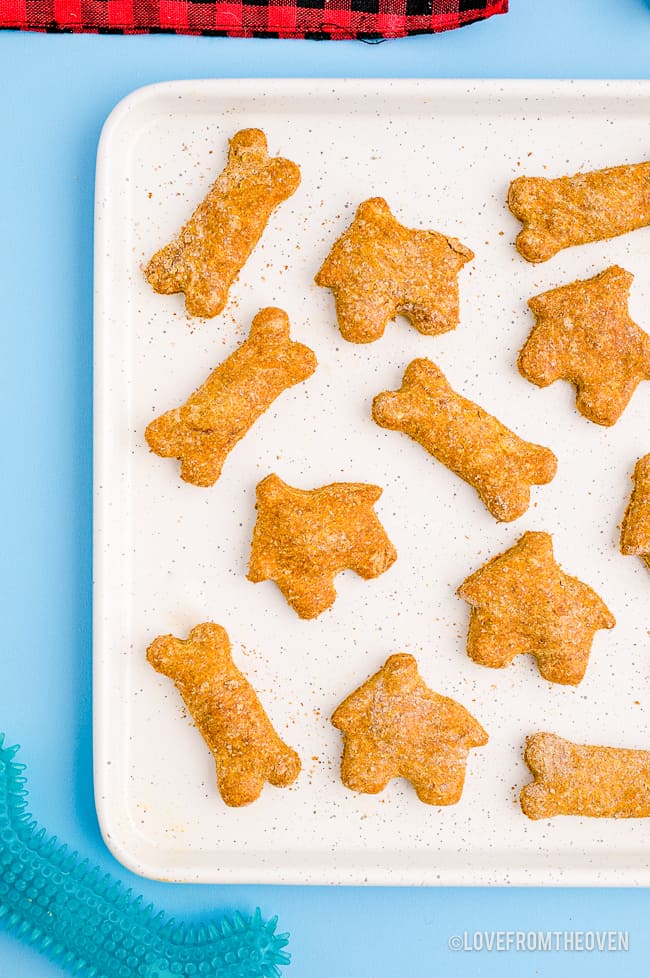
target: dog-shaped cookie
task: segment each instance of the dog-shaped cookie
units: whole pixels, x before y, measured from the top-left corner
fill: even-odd
[[[597,424],[610,426],[619,419],[639,383],[650,378],[650,336],[629,318],[628,299],[633,275],[618,266],[612,266],[590,279],[577,281],[531,298],[528,303],[536,319],[536,323],[519,355],[518,366],[522,375],[537,386],[545,387],[560,379],[566,379],[577,387],[576,405],[581,414]]]
[[[474,662],[494,668],[507,667],[518,654],[530,653],[536,657],[540,674],[550,682],[575,685],[581,682],[587,666],[596,630],[614,628],[615,619],[600,597],[587,585],[565,573],[555,560],[551,535],[543,532],[528,532],[506,552],[494,558],[467,578],[456,593],[471,606],[467,645],[467,653]]]
[[[204,384],[180,407],[167,412],[149,424],[145,432],[145,437],[152,451],[162,457],[175,457],[181,461],[181,479],[197,486],[211,486],[218,480],[228,453],[282,392],[309,377],[317,367],[316,355],[307,347],[291,340],[289,318],[282,309],[265,308],[255,316],[248,339],[226,360],[215,369]]]
[[[287,159],[268,157],[266,135],[259,129],[246,129],[238,132],[231,138],[227,164],[205,198],[172,242],[154,254],[145,269],[145,276],[156,292],[166,294],[184,292],[187,312],[192,316],[213,317],[222,311],[227,301],[229,289],[260,238],[275,207],[294,193],[300,182],[300,168]]]
[[[402,777],[411,782],[421,802],[432,805],[450,805],[458,802],[462,794],[469,750],[487,744],[488,736],[476,719],[460,703],[430,690],[419,675],[416,660],[410,654],[397,654],[389,657],[380,670],[344,700],[334,713],[330,722],[345,736],[341,766],[341,780],[350,790],[373,794],[381,792],[392,778]]]
[[[315,279],[319,286],[331,288],[335,298],[338,323],[342,336],[351,343],[371,342],[381,337],[389,320],[393,320],[398,313],[406,317],[421,334],[432,335],[452,330],[457,326],[459,317],[458,274],[463,265],[473,259],[473,253],[456,239],[447,237],[435,231],[406,228],[397,221],[383,198],[371,198],[358,207],[353,223],[335,243]]]
[[[198,729],[214,757],[216,766],[218,787],[225,804],[235,807],[246,805],[257,799],[266,781],[277,787],[286,787],[296,780],[301,768],[299,756],[280,739],[267,716],[253,688],[232,661],[230,641],[224,627],[208,622],[194,627],[185,641],[170,635],[160,636],[147,648],[147,659],[155,669],[173,680]]]
[[[549,483],[556,474],[557,459],[550,449],[524,441],[494,417],[475,404],[453,391],[441,370],[431,360],[419,359],[411,362],[406,369],[400,390],[380,393],[373,401],[372,418],[382,427],[403,432],[423,446],[428,452],[475,488],[482,501],[498,521],[511,521],[522,515],[529,506],[531,485]]]
[[[378,486],[360,483],[335,483],[311,490],[297,489],[286,484],[276,474],[271,474],[257,485],[257,519],[253,535],[248,579],[255,583],[270,580],[274,581],[288,602],[302,619],[315,618],[332,605],[337,597],[333,579],[342,571],[349,568],[366,580],[380,576],[394,563],[397,554],[373,508],[383,491]]]

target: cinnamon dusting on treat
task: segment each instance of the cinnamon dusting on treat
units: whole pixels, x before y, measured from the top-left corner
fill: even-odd
[[[590,279],[576,282],[554,289],[530,299],[528,304],[536,318],[536,323],[519,355],[518,365],[523,377],[543,388],[562,378],[574,384],[577,390],[576,405],[580,413],[595,423],[607,426],[613,425],[620,417],[639,383],[650,378],[650,336],[631,320],[628,310],[628,298],[633,275],[618,266],[612,266]]]
[[[302,619],[315,618],[332,605],[337,597],[333,579],[342,571],[350,568],[366,580],[380,576],[394,563],[397,554],[373,508],[383,491],[377,486],[360,483],[335,483],[311,490],[296,489],[286,484],[273,473],[257,485],[257,520],[254,530],[248,579],[255,583],[270,580],[275,582],[288,602]]]
[[[246,129],[238,132],[231,138],[227,164],[205,198],[173,241],[154,255],[145,269],[145,276],[156,292],[167,294],[184,292],[187,311],[192,316],[213,317],[222,311],[227,301],[229,289],[260,238],[275,207],[294,193],[300,182],[300,168],[287,159],[268,157],[266,135],[259,129]]]
[[[650,225],[650,161],[565,176],[552,180],[541,177],[520,176],[511,183],[508,195],[508,205],[511,211],[525,226],[516,239],[517,250],[529,262],[544,262],[566,247],[604,240]]]
[[[224,628],[209,621],[194,627],[185,641],[170,635],[160,636],[147,648],[147,659],[155,669],[173,680],[198,729],[214,757],[219,790],[225,804],[236,807],[248,804],[257,799],[266,781],[277,787],[286,787],[296,780],[301,768],[300,758],[276,733],[253,688],[232,661],[230,641]]]
[[[462,794],[469,750],[487,744],[488,736],[476,719],[460,704],[429,689],[419,675],[416,660],[409,654],[397,654],[389,657],[380,670],[346,698],[333,714],[330,722],[344,734],[344,746],[341,764],[341,780],[351,790],[373,794],[381,792],[392,778],[402,777],[411,782],[421,802],[432,805],[450,805],[458,802]]]
[[[633,476],[634,488],[623,520],[621,533],[620,546],[621,553],[628,555],[635,555],[640,557],[650,570],[650,454],[647,454],[637,462]]]
[[[497,520],[512,521],[522,515],[530,505],[530,485],[548,483],[554,478],[558,461],[551,450],[525,441],[480,407],[453,391],[440,369],[431,360],[419,359],[411,362],[405,372],[400,390],[380,393],[373,401],[372,417],[382,427],[403,432],[423,446],[428,452],[476,489],[482,501]]]
[[[552,733],[543,732],[527,738],[524,758],[535,780],[521,790],[521,809],[530,819],[545,819],[560,815],[575,815],[602,818],[637,818],[650,816],[650,751],[625,749],[605,746],[577,745]]]
[[[335,243],[315,279],[317,285],[330,288],[334,294],[340,332],[346,340],[356,343],[372,342],[383,335],[387,322],[399,314],[404,315],[421,334],[433,335],[454,329],[458,325],[459,307],[457,275],[463,265],[473,259],[474,254],[457,240],[431,230],[409,229],[397,222],[384,198],[371,198],[358,207],[353,223]]]
[[[288,315],[281,309],[267,308],[260,311],[254,318],[248,339],[228,358],[215,369],[204,384],[180,407],[167,412],[149,424],[145,432],[146,439],[152,451],[163,457],[175,457],[181,461],[181,479],[202,487],[213,485],[219,477],[227,455],[282,392],[311,376],[317,365],[316,357],[309,348],[290,339]]]
[[[594,634],[597,630],[614,628],[615,619],[599,596],[589,587],[574,577],[567,575],[555,561],[551,535],[543,532],[527,532],[512,548],[491,560],[465,580],[456,593],[471,606],[466,652],[474,662],[494,668],[507,667],[517,655],[528,653],[536,657],[541,675],[550,682],[576,685],[582,680],[589,660]]]

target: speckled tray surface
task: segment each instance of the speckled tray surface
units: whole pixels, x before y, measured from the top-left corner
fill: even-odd
[[[532,823],[520,813],[517,794],[530,777],[521,757],[525,735],[545,728],[577,742],[650,748],[649,576],[641,561],[618,554],[618,534],[636,458],[650,450],[650,384],[641,385],[621,421],[608,430],[586,421],[575,409],[573,388],[562,382],[542,391],[520,377],[514,361],[533,323],[525,301],[534,294],[618,263],[635,273],[630,313],[650,330],[650,228],[609,242],[566,251],[537,268],[526,263],[512,247],[518,225],[504,204],[509,181],[520,173],[555,175],[647,158],[650,144],[650,84],[625,82],[305,81],[228,81],[168,83],[136,92],[115,109],[102,135],[98,162],[96,223],[95,796],[104,838],[117,857],[138,873],[178,881],[412,884],[650,884],[650,822],[560,818]],[[340,735],[327,721],[336,705],[395,651],[413,652],[428,685],[466,705],[491,735],[488,746],[471,753],[464,796],[456,807],[434,809],[418,802],[409,784],[395,780],[380,796],[356,796],[338,780]],[[454,593],[468,573],[513,544],[529,528],[550,531],[559,563],[596,589],[619,620],[614,631],[597,633],[586,677],[578,688],[552,686],[540,678],[534,659],[520,656],[506,671],[473,665],[464,652],[469,609]],[[361,200],[384,195],[401,222],[458,236],[477,256],[460,274],[461,322],[455,333],[423,337],[400,317],[376,344],[351,346],[338,335],[331,293],[313,285],[313,275]],[[257,481],[272,471],[303,489],[339,480],[375,482],[385,488],[377,510],[400,556],[388,573],[368,583],[347,572],[338,577],[336,605],[315,621],[300,621],[271,582],[254,585],[246,580]],[[228,136],[250,125],[266,130],[270,149],[301,164],[302,186],[277,212],[234,287],[225,313],[210,321],[188,321],[181,296],[155,296],[142,275],[142,264],[177,231],[224,165]],[[398,387],[405,365],[417,355],[434,359],[456,389],[482,405],[526,438],[553,448],[560,462],[554,483],[535,489],[529,513],[514,523],[498,526],[471,490],[409,439],[373,425],[369,412],[374,393]],[[266,788],[258,802],[242,810],[227,809],[216,790],[213,761],[170,682],[147,666],[144,649],[161,632],[185,636],[194,623],[219,621],[230,633],[235,661],[252,681],[280,734],[301,753],[304,771],[291,789]],[[229,456],[218,484],[207,490],[180,483],[177,463],[150,455],[142,433],[152,417],[178,404],[246,337],[254,313],[270,304],[288,310],[294,338],[314,348],[320,364],[313,378],[283,394]]]

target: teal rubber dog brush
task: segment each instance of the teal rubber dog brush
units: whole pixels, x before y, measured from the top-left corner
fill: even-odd
[[[82,860],[39,828],[26,811],[27,799],[25,765],[14,760],[18,747],[4,747],[4,735],[0,733],[0,921],[6,929],[79,978],[267,978],[278,978],[281,966],[289,963],[290,957],[283,949],[288,943],[288,934],[275,934],[276,918],[264,923],[259,910],[249,919],[237,913],[230,919],[194,928],[180,925],[153,910],[113,878]]]

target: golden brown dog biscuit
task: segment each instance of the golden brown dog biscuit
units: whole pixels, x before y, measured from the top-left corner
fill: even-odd
[[[508,196],[508,205],[511,211],[525,226],[516,239],[516,246],[521,255],[529,262],[544,262],[566,247],[604,240],[650,225],[650,161],[638,164],[620,166],[553,179],[521,176],[511,183]]]
[[[612,266],[594,277],[554,289],[530,299],[528,304],[536,318],[536,323],[519,355],[518,364],[522,376],[542,388],[561,378],[567,380],[577,387],[576,405],[581,414],[597,424],[609,426],[618,420],[640,381],[650,378],[650,337],[631,320],[628,310],[628,295],[634,275],[617,266]]]
[[[393,320],[398,313],[405,316],[420,333],[433,335],[454,329],[458,325],[459,309],[457,274],[464,264],[474,258],[473,253],[458,241],[431,230],[408,229],[395,220],[384,198],[371,198],[358,207],[353,223],[335,243],[315,279],[317,285],[330,288],[334,294],[340,332],[346,340],[356,343],[370,342],[382,337],[388,320]]]
[[[341,779],[345,786],[355,791],[374,794],[383,790],[392,778],[402,777],[410,781],[422,803],[434,805],[450,805],[459,802],[463,788],[469,750],[487,744],[488,736],[476,719],[460,704],[429,689],[419,675],[416,660],[409,654],[391,655],[381,669],[344,700],[331,717],[332,724],[344,733],[344,746],[341,764]]]
[[[156,292],[167,294],[184,292],[187,312],[193,316],[212,317],[221,312],[227,301],[229,289],[260,238],[275,207],[294,193],[300,182],[300,168],[287,159],[268,157],[266,135],[259,129],[246,129],[238,132],[231,138],[227,165],[176,238],[152,257],[145,270],[145,276]]]
[[[337,595],[333,582],[337,574],[349,568],[366,580],[379,576],[393,564],[397,555],[373,508],[383,491],[378,486],[355,483],[336,483],[308,491],[292,488],[272,473],[257,485],[257,521],[254,529],[248,578],[251,582],[274,581],[288,602],[303,620],[315,618],[334,603]]]
[[[642,558],[650,570],[650,453],[639,460],[636,465],[633,478],[634,482],[634,488],[623,520],[620,544],[621,553],[628,555],[636,555]]]
[[[477,405],[454,392],[440,369],[428,359],[418,359],[411,362],[405,372],[400,390],[380,393],[373,401],[372,417],[382,427],[404,432],[420,444],[432,455],[475,488],[484,504],[498,521],[511,521],[522,515],[530,504],[530,485],[550,483],[556,473],[557,459],[549,449],[524,441]]]
[[[297,753],[286,745],[276,733],[253,688],[232,661],[230,640],[222,626],[208,622],[193,627],[186,641],[170,635],[160,636],[147,648],[147,659],[155,669],[173,680],[198,729],[214,757],[219,790],[225,803],[230,806],[246,805],[257,799],[266,781],[277,787],[286,787],[296,780],[302,766]]]
[[[260,311],[253,321],[248,339],[227,359],[216,368],[207,380],[188,400],[185,405],[167,412],[149,424],[144,434],[152,451],[163,457],[177,457],[181,462],[181,479],[199,486],[211,486],[219,477],[225,460],[229,452],[283,391],[309,377],[317,367],[316,357],[309,348],[290,339],[288,316],[281,309],[267,308]]]
[[[536,657],[541,675],[550,682],[576,685],[582,680],[587,666],[595,631],[614,628],[615,619],[599,596],[588,586],[564,573],[554,558],[551,535],[544,532],[526,532],[513,547],[493,559],[466,579],[456,592],[471,606],[467,645],[467,653],[474,662],[494,668],[506,667],[519,654],[530,653]]]
[[[637,818],[650,816],[650,751],[625,749],[603,746],[577,745],[554,734],[543,732],[527,738],[524,758],[535,780],[522,789],[520,798],[522,810],[530,819],[545,819],[560,815],[573,815],[612,818]]]

